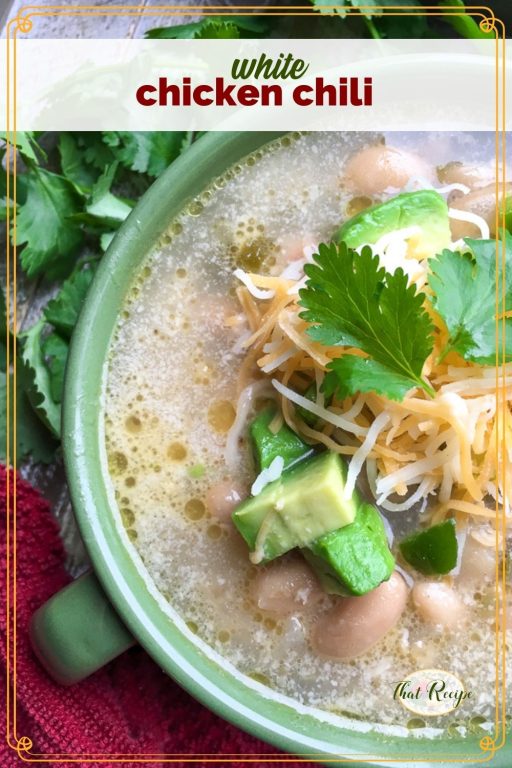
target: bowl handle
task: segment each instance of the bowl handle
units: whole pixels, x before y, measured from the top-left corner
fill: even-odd
[[[94,574],[90,572],[74,581],[51,598],[37,610],[31,620],[30,635],[33,650],[42,664],[55,681],[64,685],[70,685],[88,676],[128,649],[136,642],[116,613]]]

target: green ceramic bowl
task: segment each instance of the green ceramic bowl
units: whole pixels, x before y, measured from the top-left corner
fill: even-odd
[[[186,203],[234,163],[281,134],[259,133],[212,133],[200,139],[152,185],[120,229],[101,264],[76,327],[67,370],[63,414],[63,443],[66,467],[74,509],[96,576],[85,576],[57,595],[37,612],[32,623],[32,638],[35,651],[53,676],[66,685],[83,678],[137,641],[162,668],[207,707],[246,731],[289,752],[311,756],[323,762],[343,757],[361,765],[383,760],[401,765],[418,760],[430,762],[477,762],[489,760],[491,753],[481,750],[481,732],[463,740],[455,737],[427,740],[402,728],[402,733],[382,734],[373,726],[309,709],[277,695],[260,683],[236,675],[222,660],[200,648],[179,617],[174,620],[163,609],[157,593],[144,581],[124,543],[108,473],[104,440],[103,407],[107,356],[116,321],[136,271],[152,245]],[[502,749],[493,758],[493,765],[507,766],[512,760]]]

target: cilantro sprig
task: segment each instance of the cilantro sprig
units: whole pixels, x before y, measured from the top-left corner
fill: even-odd
[[[400,268],[393,274],[387,273],[368,246],[359,254],[342,243],[320,244],[313,263],[305,267],[307,278],[306,288],[300,291],[301,317],[310,323],[308,333],[315,340],[329,346],[338,345],[348,346],[361,350],[365,357],[347,354],[329,364],[324,384],[325,393],[329,395],[336,391],[343,397],[359,392],[375,391],[391,399],[401,400],[410,389],[419,387],[431,395],[435,393],[422,376],[422,369],[433,348],[433,325],[423,306],[426,295],[416,292],[416,287],[407,285],[407,277]]]
[[[503,230],[497,258],[496,240],[465,239],[465,249],[461,252],[446,249],[430,260],[429,296],[407,285],[407,276],[398,268],[393,275],[386,272],[368,246],[359,254],[344,243],[321,244],[312,264],[305,266],[307,279],[306,288],[300,291],[301,317],[310,323],[308,333],[315,340],[327,346],[346,346],[361,350],[361,354],[345,354],[329,363],[323,387],[327,397],[335,393],[342,398],[361,392],[372,391],[394,400],[402,400],[409,390],[419,387],[432,396],[436,394],[422,375],[423,366],[433,349],[433,326],[425,307],[429,302],[446,325],[449,337],[440,359],[453,352],[468,362],[486,366],[512,361],[512,233]]]
[[[443,36],[453,36],[453,30],[462,37],[476,39],[491,39],[491,34],[481,30],[477,21],[467,12],[464,0],[440,0],[439,7],[446,7],[447,13],[430,19],[422,7],[429,4],[424,0],[374,0],[339,0],[337,4],[330,0],[310,0],[315,9],[324,14],[339,15],[346,25],[352,18],[346,13],[351,9],[358,10],[363,18],[369,35],[375,39],[388,38],[423,38]],[[385,15],[385,6],[394,7],[404,5],[404,14]],[[448,11],[451,7],[457,8],[457,16]],[[410,10],[415,6],[417,13],[411,14]]]
[[[152,39],[232,39],[261,37],[266,34],[269,28],[269,22],[260,17],[230,15],[208,15],[197,21],[186,24],[152,29],[147,31],[145,37]]]
[[[16,390],[17,395],[16,434],[18,463],[29,456],[37,461],[50,462],[58,445],[64,376],[71,334],[94,274],[96,263],[139,197],[151,183],[192,141],[192,134],[184,132],[109,132],[61,133],[56,142],[52,135],[18,131],[15,138],[18,153],[16,242],[21,268],[28,279],[41,279],[56,292],[32,326],[17,334],[18,344]],[[0,374],[0,423],[12,423],[12,396],[10,420],[7,411],[6,392],[8,377],[14,387],[13,370],[5,370],[6,345],[12,336],[5,313],[5,302],[0,302],[4,335],[1,347],[3,369]],[[13,209],[12,193],[8,201],[5,174],[0,191],[0,217],[5,218],[7,203]],[[6,460],[6,445],[0,443],[0,460]],[[6,149],[0,146],[0,160]]]
[[[222,15],[209,15],[187,24],[149,29],[144,37],[155,39],[227,39],[270,37],[326,37],[336,36],[353,38],[370,37],[375,39],[392,38],[430,38],[459,36],[465,38],[483,38],[494,39],[494,33],[482,31],[477,22],[466,9],[464,0],[440,0],[439,5],[446,8],[446,13],[433,16],[427,14],[428,0],[337,0],[310,0],[311,5],[319,12],[316,20],[306,16],[302,21],[296,18],[277,17],[270,14],[266,17],[226,13]],[[404,14],[396,13],[388,15],[384,12],[386,7],[404,6]],[[450,12],[450,7],[456,7],[457,15]],[[410,13],[411,7],[415,8],[415,14]],[[328,16],[335,17],[333,22]]]
[[[512,360],[512,317],[508,317],[502,322],[496,323],[496,317],[512,311],[512,235],[506,231],[502,233],[502,242],[498,249],[498,271],[497,273],[496,240],[483,240],[465,239],[467,250],[463,253],[446,250],[430,261],[429,285],[433,291],[433,305],[445,323],[449,334],[448,343],[443,353],[443,357],[451,351],[455,351],[467,361],[485,365],[494,365]],[[502,248],[505,261],[505,270],[501,268]]]

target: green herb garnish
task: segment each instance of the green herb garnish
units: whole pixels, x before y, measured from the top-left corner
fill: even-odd
[[[329,364],[329,370],[324,381],[324,390],[328,396],[337,391],[342,398],[357,392],[376,391],[391,399],[401,400],[410,388],[419,387],[433,396],[433,390],[421,376],[423,366],[433,347],[433,325],[423,307],[425,295],[417,292],[414,286],[407,286],[407,277],[400,268],[393,274],[387,273],[369,247],[365,247],[360,254],[342,244],[320,245],[314,264],[306,265],[307,287],[300,291],[300,303],[305,309],[300,316],[312,324],[307,333],[314,339],[328,346],[341,345],[358,348],[369,357],[363,358],[349,353]]]
[[[492,39],[492,33],[482,31],[478,23],[466,10],[464,0],[440,0],[439,4],[440,8],[446,7],[446,14],[440,14],[436,17],[427,16],[421,0],[340,0],[337,5],[331,0],[309,0],[320,13],[338,15],[346,26],[357,19],[354,13],[347,15],[348,9],[358,9],[365,23],[368,35],[374,39],[389,38],[427,38],[454,35],[451,30],[447,32],[445,25],[449,25],[462,38]],[[404,6],[404,13],[385,14],[385,6],[390,6],[390,10],[394,10],[398,6]],[[457,13],[449,13],[452,7],[457,9]]]
[[[169,132],[156,131],[152,132],[105,132],[102,139],[112,150],[116,159],[129,170],[139,173],[145,173],[154,178],[164,171],[173,160],[177,158],[190,142],[191,135],[186,132]]]
[[[67,265],[68,260],[74,257],[83,240],[83,232],[79,226],[70,222],[69,217],[80,209],[80,200],[74,185],[62,176],[39,167],[35,166],[27,176],[27,197],[25,203],[20,206],[17,218],[17,246],[25,245],[20,255],[21,265],[29,277],[40,275],[58,263],[60,272],[63,262]]]
[[[124,195],[138,197],[178,154],[190,144],[193,135],[185,132],[93,132],[61,133],[57,142],[36,132],[17,132],[16,146],[21,158],[16,178],[17,192],[17,242],[21,268],[28,278],[43,276],[45,280],[56,281],[60,289],[42,310],[36,323],[18,334],[17,377],[16,388],[17,462],[29,456],[38,461],[50,461],[54,454],[60,429],[60,406],[70,337],[93,276],[95,264],[135,203]],[[14,386],[12,370],[5,371],[6,340],[12,339],[16,329],[10,330],[4,302],[0,306],[4,331],[1,346],[3,369],[0,384],[0,422],[6,426],[8,422],[6,395],[7,376]],[[0,188],[0,217],[5,218],[7,203],[6,175]],[[0,457],[6,460],[5,428],[0,447]],[[0,147],[0,158],[5,154],[5,147]],[[11,394],[10,424],[13,419]],[[14,180],[11,174],[10,198]],[[10,199],[11,217],[14,205]]]
[[[202,464],[195,464],[188,468],[187,471],[188,476],[193,479],[198,479],[204,476],[206,471],[206,467]]]
[[[498,340],[496,336],[496,315],[512,311],[512,235],[505,230],[502,244],[498,245],[498,258],[496,252],[497,245],[495,240],[464,240],[469,250],[463,254],[446,250],[430,261],[431,274],[428,282],[434,293],[433,305],[446,324],[449,334],[449,341],[443,355],[453,350],[460,354],[465,360],[483,365],[496,365],[501,358],[503,335],[502,323],[498,322]],[[512,361],[512,318],[505,319],[504,362]],[[501,264],[502,247],[505,249],[505,271]],[[498,260],[498,275],[495,267]]]
[[[266,19],[259,17],[228,15],[207,15],[198,21],[186,24],[152,29],[145,33],[145,37],[152,39],[226,39],[255,38],[263,36],[267,32],[269,24]]]

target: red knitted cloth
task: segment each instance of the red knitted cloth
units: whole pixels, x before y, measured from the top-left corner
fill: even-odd
[[[276,765],[312,766],[303,762],[279,760],[280,752],[247,735],[210,712],[193,699],[159,669],[141,648],[134,648],[85,681],[69,688],[60,687],[48,677],[32,654],[27,633],[30,617],[41,604],[70,580],[63,567],[63,551],[57,528],[47,502],[32,488],[18,477],[17,488],[17,737],[27,736],[33,741],[32,754],[39,753],[52,766],[70,766],[100,764],[86,756],[108,753],[117,757],[132,755],[123,762],[101,762],[103,766],[136,765],[134,755],[175,755],[183,759],[173,765],[185,766],[186,755],[233,755],[237,760],[235,767],[265,765],[264,758],[257,759],[259,754],[275,755]],[[0,748],[0,764],[4,768],[24,765],[22,759],[3,742]],[[0,653],[2,657],[2,673],[5,678],[6,658],[6,618],[2,615],[0,630]],[[0,504],[6,509],[6,471],[0,466]],[[2,560],[6,562],[5,534],[1,536]],[[6,574],[2,569],[3,604],[5,605]],[[156,766],[170,765],[157,757],[150,764]],[[204,758],[198,757],[195,765],[207,766]],[[67,755],[77,757],[79,762],[64,761]],[[217,764],[229,766],[228,759]],[[55,755],[62,755],[60,763],[55,760]]]

